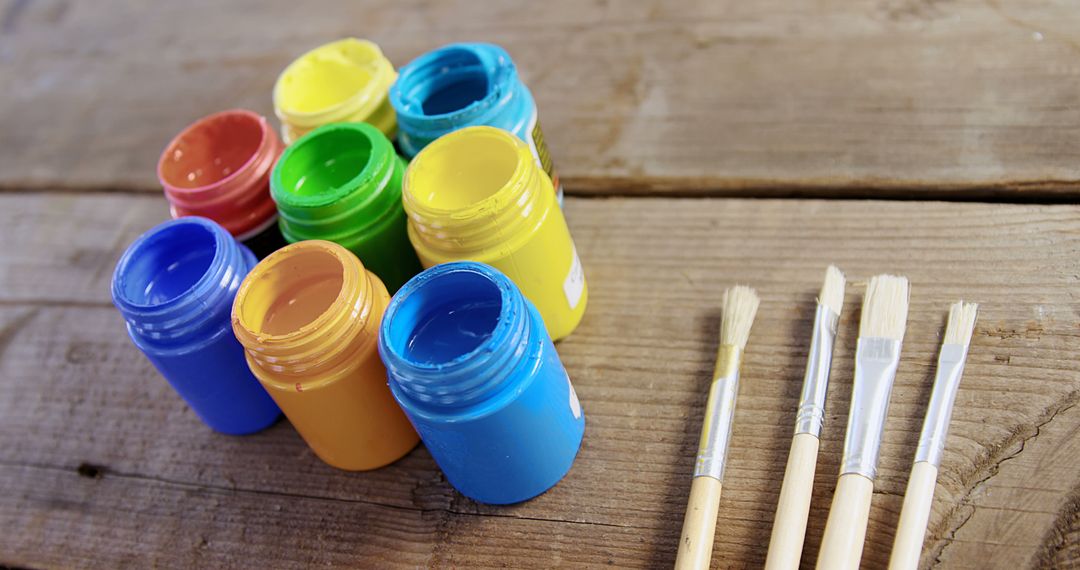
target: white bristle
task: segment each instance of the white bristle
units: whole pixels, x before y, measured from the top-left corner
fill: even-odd
[[[972,303],[965,303],[961,301],[951,305],[944,340],[944,344],[958,344],[966,346],[970,344],[970,342],[977,317],[978,304]]]
[[[759,304],[759,297],[753,289],[745,286],[736,286],[726,290],[723,296],[720,345],[735,345],[741,349],[745,348]]]
[[[829,265],[826,271],[825,278],[818,301],[832,310],[835,314],[839,315],[842,309],[845,289],[845,275],[834,265]]]
[[[909,285],[906,277],[887,275],[880,275],[872,278],[867,288],[862,307],[859,336],[863,338],[887,338],[897,340],[902,340],[905,332],[909,301]]]

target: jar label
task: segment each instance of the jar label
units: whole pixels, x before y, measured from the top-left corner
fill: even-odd
[[[567,381],[569,390],[570,406],[572,412],[575,419],[579,419],[581,416],[581,408],[579,400],[568,376],[567,377]]]
[[[585,279],[581,262],[574,246],[571,266],[568,274],[564,281],[563,288],[571,310],[575,309],[579,303],[583,294],[585,285]]]
[[[556,170],[551,159],[538,118],[538,114],[534,111],[529,124],[528,130],[529,134],[528,143],[532,153],[541,167],[548,175],[556,192],[560,205],[562,202],[563,190]]]

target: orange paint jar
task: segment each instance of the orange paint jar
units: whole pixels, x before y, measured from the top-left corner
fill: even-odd
[[[386,372],[377,352],[378,330],[390,296],[377,276],[365,270],[355,255],[336,243],[315,240],[298,242],[277,251],[255,266],[242,283],[233,304],[232,321],[234,332],[246,351],[248,366],[315,453],[328,464],[345,470],[368,470],[388,465],[410,451],[418,443],[418,436],[389,391]]]

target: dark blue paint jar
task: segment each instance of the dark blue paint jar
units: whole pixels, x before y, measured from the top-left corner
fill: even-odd
[[[460,43],[445,46],[422,55],[400,69],[398,77],[389,93],[389,99],[397,115],[399,150],[410,159],[431,142],[443,135],[469,126],[490,126],[509,131],[527,143],[537,161],[551,180],[561,205],[563,190],[546,145],[539,121],[536,103],[531,92],[519,77],[516,66],[506,51],[500,46],[483,43]]]
[[[281,411],[251,373],[245,359],[243,348],[233,335],[230,317],[233,300],[242,280],[256,263],[254,254],[217,223],[201,217],[185,217],[160,224],[145,233],[130,245],[117,264],[112,281],[112,299],[125,319],[130,338],[203,421],[214,430],[229,434],[246,434],[265,429],[277,420]]]
[[[551,488],[570,470],[584,434],[584,419],[578,399],[537,310],[507,277],[490,266],[473,262],[453,262],[429,268],[406,283],[391,300],[380,329],[379,350],[388,371],[391,391],[451,484],[464,495],[483,503],[506,504],[528,500]]]

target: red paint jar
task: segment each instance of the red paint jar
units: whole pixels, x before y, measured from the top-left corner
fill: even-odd
[[[203,117],[187,127],[170,142],[160,157],[157,172],[174,218],[195,215],[214,220],[251,249],[260,258],[285,245],[277,225],[277,211],[269,191],[270,172],[283,149],[283,144],[265,117],[247,110],[234,109]]]

